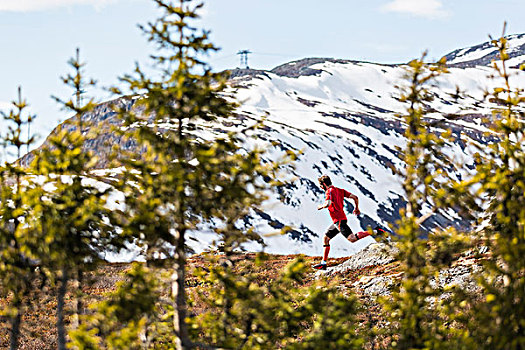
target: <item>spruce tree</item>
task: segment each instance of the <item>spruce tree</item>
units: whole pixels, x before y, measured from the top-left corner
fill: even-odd
[[[162,338],[162,328],[169,324],[164,318],[165,312],[162,308],[166,305],[160,304],[164,276],[153,269],[147,267],[140,263],[133,263],[132,267],[124,273],[124,281],[118,283],[114,292],[108,293],[102,301],[91,305],[92,313],[84,316],[85,320],[78,329],[72,330],[69,334],[72,340],[67,346],[74,349],[144,349],[153,348],[157,349],[168,348],[172,341]]]
[[[502,37],[491,42],[499,49],[500,61],[493,62],[494,74],[493,79],[499,84],[487,93],[487,99],[498,106],[494,108],[489,124],[493,133],[499,136],[500,140],[478,150],[480,158],[476,168],[477,173],[471,183],[486,211],[480,224],[482,229],[475,232],[488,250],[489,256],[482,259],[484,270],[479,279],[482,294],[471,301],[464,322],[474,340],[474,347],[484,349],[525,349],[525,258],[525,200],[523,195],[525,191],[525,157],[523,147],[525,135],[524,113],[525,101],[524,89],[519,86],[514,87],[512,83],[513,74],[509,67],[508,43],[503,34]],[[520,68],[525,70],[525,64]]]
[[[407,203],[405,208],[400,212],[401,218],[397,224],[396,234],[393,238],[399,251],[397,257],[401,263],[403,277],[400,285],[395,289],[391,298],[385,298],[382,302],[387,313],[387,317],[391,322],[391,327],[385,331],[390,338],[392,349],[447,349],[450,345],[450,330],[445,326],[449,316],[442,312],[439,298],[443,291],[436,282],[440,270],[450,262],[450,257],[466,246],[468,240],[454,228],[436,228],[425,237],[422,224],[434,214],[447,209],[464,190],[453,177],[454,163],[441,151],[450,138],[450,130],[439,134],[432,129],[448,118],[444,115],[441,121],[431,120],[427,115],[428,103],[434,100],[429,88],[437,76],[447,72],[444,58],[435,64],[425,64],[424,57],[419,60],[413,60],[408,64],[405,79],[409,84],[401,89],[400,101],[408,103],[407,113],[403,115],[406,126],[405,136],[408,142],[402,151],[405,168],[400,172],[404,180],[403,187]]]
[[[35,276],[34,269],[34,264],[27,255],[27,248],[23,235],[23,228],[27,220],[28,210],[24,200],[24,189],[28,174],[26,169],[20,166],[16,161],[12,162],[5,161],[0,167],[0,280],[1,296],[10,299],[10,303],[4,313],[9,319],[11,324],[10,337],[10,349],[17,349],[19,340],[22,314],[25,300],[31,289],[31,284]],[[6,114],[2,112],[2,117],[9,123],[7,133],[2,136],[4,146],[9,151],[16,150],[16,158],[20,158],[24,146],[28,146],[35,140],[29,134],[27,139],[23,138],[24,128],[29,126],[34,117],[26,114],[28,104],[22,97],[21,88],[18,88],[18,100],[12,102],[13,109]]]
[[[27,222],[25,237],[32,256],[39,260],[41,266],[58,286],[57,309],[58,349],[66,349],[66,320],[65,299],[69,281],[81,279],[83,272],[92,269],[101,259],[102,253],[112,249],[115,235],[111,211],[106,208],[107,194],[112,191],[112,186],[101,186],[91,172],[96,162],[95,156],[83,148],[86,138],[82,128],[82,115],[91,110],[94,105],[92,99],[85,103],[81,100],[86,84],[77,52],[77,57],[68,63],[74,68],[74,74],[63,78],[64,82],[73,88],[75,100],[63,101],[65,109],[76,113],[77,117],[62,124],[48,139],[49,144],[37,153],[30,169],[36,177],[37,184],[27,191],[27,204],[32,210]]]
[[[278,277],[265,283],[261,283],[262,266],[268,263],[269,258],[263,254],[259,254],[254,262],[239,262],[244,268],[235,268],[231,262],[223,257],[220,261],[212,258],[207,266],[196,271],[196,284],[201,286],[192,298],[192,304],[206,304],[205,310],[191,319],[192,336],[215,348],[240,349],[273,349],[277,348],[296,349],[354,349],[362,347],[367,339],[365,329],[357,334],[357,312],[360,306],[354,295],[345,296],[338,287],[338,281],[329,284],[326,280],[321,280],[308,287],[300,287],[308,276],[308,267],[301,258],[290,263]]]
[[[214,73],[202,59],[210,52],[218,49],[208,41],[208,32],[199,32],[189,25],[203,4],[194,5],[190,0],[180,0],[177,6],[168,1],[154,0],[163,13],[159,19],[142,28],[151,42],[157,45],[158,53],[152,56],[157,74],[150,77],[137,66],[135,73],[122,78],[136,98],[134,109],[120,112],[124,120],[124,130],[137,144],[138,153],[121,160],[128,169],[123,178],[123,183],[130,185],[125,190],[127,214],[123,221],[124,236],[143,248],[146,259],[150,262],[160,258],[170,258],[172,265],[171,295],[173,303],[173,329],[176,349],[186,349],[196,346],[189,336],[186,319],[188,315],[186,296],[186,243],[188,231],[196,229],[199,223],[223,221],[225,230],[217,230],[229,247],[238,247],[245,240],[260,239],[255,233],[237,228],[236,222],[266,197],[261,190],[275,182],[264,183],[263,178],[274,178],[272,172],[277,168],[273,163],[262,164],[259,150],[241,150],[237,141],[251,132],[250,128],[236,134],[212,135],[207,141],[199,135],[195,125],[230,119],[236,105],[222,95],[227,77],[226,73]]]

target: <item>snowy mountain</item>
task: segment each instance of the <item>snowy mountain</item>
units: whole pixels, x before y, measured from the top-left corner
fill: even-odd
[[[252,70],[234,70],[227,94],[242,103],[233,120],[211,123],[200,123],[195,126],[195,132],[205,139],[252,125],[264,117],[266,126],[245,140],[246,147],[260,146],[268,150],[267,158],[276,159],[289,150],[301,152],[295,170],[287,169],[285,186],[276,189],[261,211],[254,211],[245,221],[246,226],[258,228],[259,232],[270,234],[287,224],[295,228],[285,236],[266,237],[267,252],[275,253],[321,255],[322,235],[330,223],[328,212],[315,209],[324,201],[324,194],[317,184],[317,178],[323,174],[331,175],[335,186],[345,188],[359,197],[362,214],[358,217],[349,214],[349,226],[356,231],[366,230],[368,226],[379,226],[385,228],[399,218],[398,210],[404,205],[400,178],[390,169],[403,167],[397,147],[404,147],[404,124],[398,114],[404,112],[406,106],[398,100],[396,85],[406,84],[403,79],[404,65],[388,65],[327,58],[308,58],[279,66],[270,71]],[[483,102],[483,91],[498,84],[487,77],[493,72],[484,62],[496,53],[485,44],[454,51],[446,56],[450,62],[450,73],[439,78],[436,85],[431,88],[435,99],[426,107],[431,112],[427,117],[444,122],[436,131],[449,126],[457,139],[448,145],[447,152],[450,156],[471,160],[465,137],[483,144],[493,141],[482,122],[482,117],[490,114],[490,102]],[[104,126],[120,124],[113,109],[114,104],[129,109],[134,108],[135,98],[124,97],[99,105],[94,111],[83,116],[83,120]],[[125,149],[134,148],[133,142],[125,142],[109,131],[86,145],[101,157],[100,166],[104,167],[109,144],[119,143]],[[343,256],[353,253],[374,241],[370,236],[352,245],[340,237],[336,237],[332,244],[331,256]],[[189,243],[197,252],[205,249],[215,237],[210,227],[193,232]],[[450,224],[461,225],[459,218],[452,210],[445,215],[434,215],[423,224],[426,230]],[[525,54],[525,35],[509,36],[511,55],[518,62]],[[511,84],[525,86],[525,73],[514,69]],[[456,94],[457,88],[469,94],[454,103],[450,96]],[[457,112],[461,117],[452,121],[444,121],[443,115]],[[246,246],[251,250],[260,250],[258,246]],[[347,213],[351,213],[352,207],[347,203]],[[33,156],[29,155],[21,161],[26,162]]]
[[[498,51],[490,41],[481,44],[466,48],[456,50],[446,55],[447,61],[451,66],[461,67],[488,66],[492,60],[498,60]],[[508,63],[510,67],[518,68],[521,64],[525,63],[525,34],[517,34],[507,36],[508,44],[508,54],[510,59]]]

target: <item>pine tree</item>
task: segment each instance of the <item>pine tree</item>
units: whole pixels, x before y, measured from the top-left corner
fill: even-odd
[[[0,168],[0,254],[2,258],[0,262],[0,285],[2,296],[11,299],[10,306],[5,312],[11,321],[10,342],[10,349],[18,349],[18,341],[20,334],[21,319],[23,313],[24,299],[31,290],[31,283],[35,276],[33,262],[27,257],[27,248],[21,235],[22,230],[27,218],[27,208],[24,204],[23,189],[29,173],[16,162],[6,162]],[[21,88],[18,89],[18,101],[11,102],[14,108],[7,114],[2,113],[2,117],[10,123],[7,134],[2,136],[4,145],[9,150],[15,148],[17,159],[21,157],[23,146],[28,146],[34,141],[29,135],[25,141],[22,135],[24,131],[24,127],[29,126],[34,117],[25,113],[28,106],[27,102],[22,99]]]
[[[128,168],[122,183],[131,184],[125,191],[128,214],[123,220],[124,236],[143,248],[148,261],[172,256],[173,331],[176,336],[176,349],[193,348],[187,328],[186,273],[186,234],[200,223],[210,221],[222,221],[227,229],[218,231],[231,248],[247,240],[260,239],[254,232],[244,232],[236,227],[236,221],[266,197],[261,190],[274,183],[267,184],[259,179],[270,178],[277,165],[261,163],[260,150],[240,150],[238,140],[250,132],[250,128],[239,133],[213,136],[211,140],[203,140],[197,133],[195,125],[231,117],[236,104],[227,101],[220,93],[224,90],[227,76],[223,73],[213,73],[203,59],[206,54],[218,49],[208,41],[208,32],[199,33],[189,22],[198,17],[197,12],[203,5],[192,5],[192,1],[182,0],[176,6],[167,1],[154,0],[163,13],[157,21],[142,28],[149,40],[158,46],[158,54],[152,56],[158,75],[149,78],[138,66],[134,75],[125,76],[123,80],[137,97],[135,108],[130,111],[121,111],[129,137],[137,142],[139,153],[121,160]]]
[[[254,263],[245,263],[246,267],[242,269],[234,269],[231,262],[223,258],[219,262],[212,258],[207,266],[196,271],[197,285],[201,287],[193,295],[192,304],[206,304],[205,311],[191,319],[192,336],[215,348],[240,349],[273,349],[277,348],[296,349],[359,349],[365,342],[366,332],[357,333],[356,315],[359,305],[355,296],[344,296],[336,283],[329,284],[324,281],[319,281],[308,287],[299,287],[307,276],[308,267],[301,258],[290,263],[278,278],[263,284],[257,268],[267,263],[269,258],[260,253]],[[257,271],[250,272],[251,268]]]
[[[143,340],[145,331],[154,323],[157,327],[168,324],[163,318],[164,313],[160,305],[162,281],[164,276],[140,263],[134,263],[132,267],[126,272],[124,281],[118,284],[115,291],[109,294],[101,301],[91,306],[92,314],[85,316],[86,321],[76,330],[69,332],[72,339],[68,346],[75,349],[146,349],[150,348],[150,344]],[[165,344],[173,344],[168,340],[163,339],[154,343],[154,348],[159,349]],[[156,339],[149,341],[153,343]]]
[[[81,98],[87,85],[82,74],[83,65],[79,61],[77,50],[77,57],[68,63],[74,68],[74,75],[69,75],[62,80],[74,89],[76,101],[70,100],[63,102],[65,109],[77,113],[77,118],[61,125],[55,134],[49,137],[49,145],[36,154],[30,170],[36,175],[36,183],[27,193],[27,204],[32,210],[25,229],[26,243],[33,257],[38,260],[51,279],[58,282],[57,311],[58,349],[66,349],[66,340],[65,298],[69,280],[80,280],[84,271],[91,269],[100,261],[103,253],[112,249],[115,235],[111,211],[105,207],[108,193],[112,190],[111,186],[102,186],[96,183],[96,179],[90,172],[96,161],[94,155],[84,150],[85,134],[82,129],[82,115],[91,110],[94,105],[92,100],[83,104]]]
[[[477,232],[480,239],[488,249],[490,257],[483,260],[484,264],[484,272],[479,279],[482,290],[482,301],[475,299],[470,301],[471,312],[467,312],[464,322],[474,340],[474,348],[489,349],[525,349],[525,258],[525,200],[523,195],[525,191],[525,157],[523,146],[525,135],[524,113],[525,97],[522,87],[512,87],[512,74],[508,67],[509,60],[507,39],[502,35],[501,39],[491,41],[499,50],[501,61],[493,62],[495,74],[493,78],[499,85],[487,93],[487,99],[499,106],[493,109],[493,116],[489,124],[494,134],[499,136],[500,140],[483,148],[478,149],[480,160],[476,168],[477,173],[471,182],[485,210],[483,229]],[[520,68],[525,70],[525,64]]]
[[[434,99],[428,87],[437,76],[447,72],[444,58],[436,64],[426,64],[421,60],[413,60],[408,65],[405,79],[410,83],[407,88],[401,88],[400,101],[408,103],[407,113],[403,116],[407,127],[405,133],[407,144],[402,151],[405,167],[401,174],[404,178],[403,187],[407,202],[406,209],[402,210],[400,219],[394,240],[399,250],[398,256],[404,273],[401,285],[395,289],[392,298],[385,298],[382,302],[392,325],[386,332],[391,338],[391,347],[397,349],[447,349],[452,342],[450,330],[445,326],[449,315],[442,313],[439,296],[444,292],[434,283],[441,268],[451,262],[451,256],[467,245],[466,237],[458,233],[455,228],[434,229],[425,240],[422,224],[432,215],[448,208],[465,191],[453,177],[454,163],[443,154],[442,149],[450,138],[450,130],[437,135],[432,129],[439,123],[426,117],[428,103]]]

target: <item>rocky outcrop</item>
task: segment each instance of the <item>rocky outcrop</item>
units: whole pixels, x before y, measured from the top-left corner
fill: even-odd
[[[338,265],[329,267],[325,270],[321,270],[315,273],[317,278],[343,276],[347,275],[353,271],[360,274],[352,284],[352,288],[361,295],[370,296],[383,296],[390,295],[393,287],[400,283],[404,274],[398,270],[399,264],[395,257],[398,251],[393,245],[382,244],[372,244],[349,258],[349,259]],[[481,261],[478,257],[464,255],[452,262],[450,266],[441,270],[437,278],[431,279],[430,284],[433,288],[443,290],[448,287],[456,286],[470,293],[477,291],[479,287],[476,282],[476,275],[480,273],[482,269]],[[443,293],[441,297],[447,297],[447,293]]]
[[[349,270],[359,270],[366,267],[386,265],[395,261],[395,255],[398,251],[395,247],[381,243],[376,243],[370,245],[359,252],[353,255],[347,260],[339,265],[325,269],[327,270],[320,270],[317,274],[329,276],[343,273]]]

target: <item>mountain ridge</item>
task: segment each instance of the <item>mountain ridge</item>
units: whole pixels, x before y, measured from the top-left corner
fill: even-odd
[[[330,58],[308,58],[286,63],[267,71],[249,69],[232,71],[231,79],[224,97],[243,102],[231,119],[212,122],[195,122],[191,131],[205,139],[244,129],[264,119],[264,127],[244,139],[244,147],[261,147],[269,150],[263,161],[273,161],[290,150],[299,154],[295,169],[286,168],[290,181],[273,193],[264,207],[252,212],[242,223],[247,227],[254,227],[265,235],[285,226],[294,227],[286,236],[265,238],[267,252],[281,254],[300,253],[315,255],[320,253],[321,237],[330,221],[326,213],[318,212],[316,208],[323,199],[323,193],[317,185],[317,177],[323,174],[330,174],[336,186],[347,188],[360,198],[362,216],[349,216],[349,223],[354,232],[377,226],[386,229],[399,218],[399,210],[404,204],[400,177],[391,170],[403,168],[399,149],[404,146],[404,122],[400,116],[406,107],[399,99],[399,93],[395,86],[403,83],[404,65],[389,65]],[[429,112],[426,118],[435,122],[435,133],[441,132],[445,128],[451,128],[455,137],[445,150],[449,155],[467,159],[467,172],[475,168],[467,141],[485,145],[496,139],[485,134],[488,130],[482,119],[490,115],[491,102],[483,100],[484,90],[496,84],[487,77],[491,71],[487,66],[473,64],[472,53],[487,49],[481,44],[468,49],[458,49],[448,55],[455,61],[450,67],[450,73],[438,78],[435,86],[430,87],[434,100],[425,106]],[[100,157],[99,168],[106,169],[110,146],[117,145],[128,151],[136,146],[132,141],[123,139],[111,131],[111,127],[121,127],[114,106],[128,110],[136,109],[137,97],[127,96],[100,104],[93,111],[82,116],[83,123],[101,126],[104,131],[99,137],[87,141],[86,147]],[[451,209],[446,214],[433,214],[423,225],[424,231],[429,232],[436,227],[468,225]],[[197,252],[207,249],[215,237],[211,227],[204,225],[192,233],[191,245]],[[370,237],[351,245],[337,237],[332,252],[334,256],[347,256],[375,241]],[[513,57],[525,57],[525,48],[519,44],[525,35],[512,37],[519,41]],[[458,92],[456,88],[470,93],[455,101],[449,98]],[[525,74],[515,69],[517,82],[525,86]],[[261,250],[259,244],[246,245],[247,250]],[[28,164],[33,155],[27,155],[20,160],[24,164]],[[169,130],[172,126],[167,123],[162,125],[161,130]],[[59,127],[75,128],[66,122]],[[447,115],[456,115],[456,119],[446,119]],[[456,173],[457,179],[467,174]],[[348,203],[347,212],[353,212]]]

